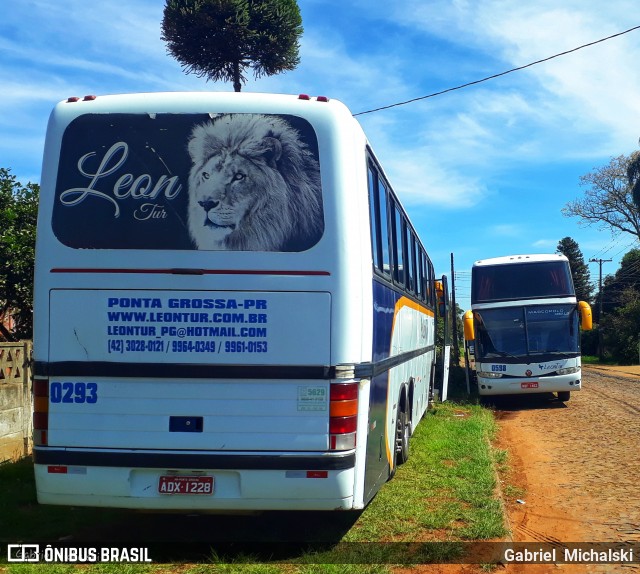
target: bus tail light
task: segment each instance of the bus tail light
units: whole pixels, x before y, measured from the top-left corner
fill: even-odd
[[[330,450],[348,450],[356,447],[356,436],[358,405],[358,383],[337,383],[330,385],[330,408],[329,431],[329,446]]]
[[[49,402],[49,383],[48,379],[34,379],[33,384],[34,403],[33,424],[33,441],[35,446],[44,446],[48,444]]]

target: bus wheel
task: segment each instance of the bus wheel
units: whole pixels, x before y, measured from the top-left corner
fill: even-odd
[[[563,391],[557,393],[558,399],[560,401],[565,402],[570,400],[570,391]]]
[[[396,464],[399,465],[405,463],[409,457],[409,447],[410,425],[407,412],[402,410],[401,404],[399,401],[396,422]]]

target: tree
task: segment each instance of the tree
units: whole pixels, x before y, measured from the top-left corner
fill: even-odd
[[[584,301],[590,303],[593,295],[593,287],[591,283],[588,265],[584,263],[584,258],[577,242],[570,237],[565,237],[558,242],[557,251],[568,258],[572,276],[576,292],[576,296],[579,301]]]
[[[235,91],[239,92],[246,79],[244,72],[248,67],[253,70],[255,78],[272,75],[295,68],[299,62],[299,39],[303,31],[301,16],[296,0],[166,0],[162,25],[162,38],[167,44],[169,53],[183,66],[183,71],[215,81],[232,81]]]
[[[604,335],[604,348],[607,354],[624,364],[629,364],[633,361],[637,360],[640,318],[640,249],[631,249],[622,259],[618,270],[612,275],[605,277],[602,293],[598,293],[596,300],[603,298],[603,317],[598,319]]]
[[[604,317],[603,322],[605,329],[605,346],[608,353],[617,361],[623,364],[634,364],[638,359],[638,351],[640,316],[640,293],[634,289],[628,288],[621,292],[619,299],[619,306],[614,313]]]
[[[32,183],[20,184],[8,169],[0,168],[0,333],[6,340],[15,340],[32,337],[32,329],[33,270],[34,266],[36,223],[39,186]],[[11,316],[15,323],[15,329],[10,333],[3,325],[3,321]]]
[[[637,151],[631,154],[627,168],[627,174],[628,182],[631,188],[633,200],[637,208],[640,209],[640,151]]]
[[[590,187],[586,190],[584,198],[569,202],[562,210],[563,215],[581,217],[581,223],[588,225],[596,223],[600,224],[602,228],[609,228],[614,235],[622,232],[629,233],[640,239],[640,213],[638,208],[634,203],[632,192],[632,187],[629,182],[629,169],[632,164],[640,159],[633,155],[629,157],[622,155],[612,159],[608,165],[596,169],[580,178],[581,185]]]
[[[624,291],[634,291],[640,293],[640,249],[632,249],[622,257],[619,269],[612,275],[606,276],[603,283],[602,294],[597,294],[597,301],[603,296],[603,315],[605,316],[616,310],[621,304]]]

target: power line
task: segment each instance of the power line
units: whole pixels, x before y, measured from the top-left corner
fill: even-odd
[[[603,257],[608,254],[614,249],[619,248],[622,244],[624,238],[614,238],[609,244],[604,246],[595,254],[590,257],[589,260],[595,260]],[[615,258],[622,253],[638,243],[638,239],[634,239],[629,243],[625,245],[616,253],[609,256]]]
[[[404,101],[360,112],[353,114],[354,117],[400,106],[441,95],[447,93],[485,82],[548,61],[606,41],[640,29],[640,26],[636,26],[629,29],[595,41],[574,48],[524,65],[474,81],[423,96]]]
[[[594,259],[604,255],[608,253],[612,249],[621,243],[621,238],[617,237],[613,237],[610,242],[610,243],[601,248],[593,255],[588,259]]]
[[[638,242],[637,238],[636,240],[629,244],[613,256],[614,257],[616,257],[621,253],[626,250],[630,247]]]
[[[613,279],[605,286],[608,287],[622,283],[625,283],[629,280],[637,280],[639,276],[640,272],[640,262],[636,262],[623,269],[622,267],[616,272],[609,276]]]
[[[640,261],[635,261],[623,269],[622,267],[613,274],[607,275],[610,281],[597,290],[601,293],[603,288],[605,292],[610,291],[610,288],[631,283],[637,283],[640,273]],[[607,261],[612,261],[610,260],[606,260],[590,259],[590,262]],[[611,303],[616,301],[608,300],[604,301]]]

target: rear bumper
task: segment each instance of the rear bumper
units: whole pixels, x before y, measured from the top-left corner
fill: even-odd
[[[36,485],[39,503],[45,504],[158,510],[239,511],[272,510],[348,510],[354,508],[354,473],[355,453],[307,455],[283,453],[233,454],[120,452],[113,451],[105,452],[36,448],[34,452]],[[161,494],[158,490],[160,476],[168,474],[189,476],[202,475],[212,476],[214,480],[213,494],[207,495]],[[102,465],[93,464],[100,460]],[[50,467],[57,467],[53,473]],[[160,464],[169,462],[178,464]]]
[[[200,451],[184,451],[116,450],[107,449],[93,450],[47,447],[34,447],[33,452],[34,464],[49,465],[61,465],[138,468],[194,469],[203,470],[226,469],[253,470],[342,470],[355,467],[355,451],[332,453],[271,453],[267,452],[243,453],[204,453]]]

